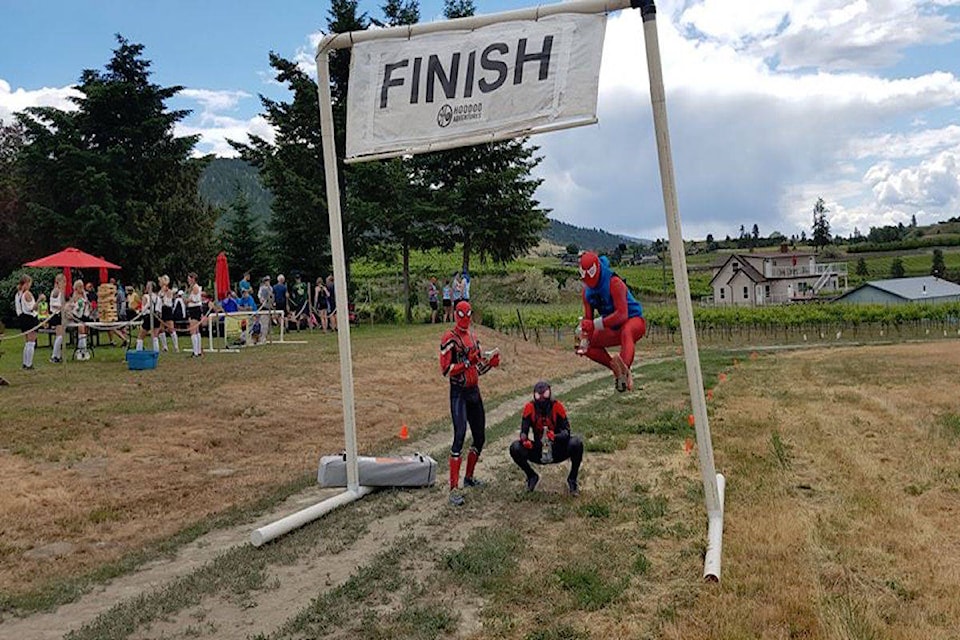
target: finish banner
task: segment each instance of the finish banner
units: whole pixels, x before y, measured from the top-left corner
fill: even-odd
[[[471,31],[445,31],[406,39],[396,38],[373,40],[356,44],[352,49],[348,99],[346,151],[348,161],[358,161],[368,157],[390,157],[530,135],[538,132],[595,123],[599,73],[606,20],[604,15],[561,14],[534,21],[503,22]]]

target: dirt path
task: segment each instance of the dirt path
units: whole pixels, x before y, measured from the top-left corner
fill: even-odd
[[[309,562],[271,568],[271,588],[254,592],[255,602],[235,602],[216,597],[181,612],[134,636],[140,638],[180,636],[230,638],[270,631],[308,604],[324,587],[332,588],[344,582],[354,570],[392,543],[402,534],[421,534],[440,541],[443,547],[453,547],[485,520],[471,520],[470,525],[449,528],[436,521],[439,506],[446,508],[443,478],[438,480],[438,486],[421,494],[415,494],[408,508],[375,521],[358,541],[340,553],[312,556]],[[62,637],[65,633],[83,626],[118,603],[156,589],[203,566],[231,547],[248,544],[250,530],[335,494],[341,490],[312,487],[289,498],[277,508],[253,522],[212,532],[183,547],[173,557],[154,561],[134,573],[116,579],[91,591],[75,602],[60,607],[55,611],[4,621],[0,626],[0,636],[28,640],[44,640]],[[502,477],[501,469],[511,462],[503,452],[514,435],[487,444],[487,454],[480,468],[489,477]],[[487,412],[488,425],[498,424],[520,409],[529,396],[526,391],[502,402]],[[397,450],[437,452],[448,446],[450,435],[443,430],[406,444]],[[609,375],[605,370],[593,370],[555,385],[556,393],[561,394]]]

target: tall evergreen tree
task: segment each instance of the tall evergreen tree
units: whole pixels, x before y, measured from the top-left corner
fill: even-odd
[[[855,274],[858,276],[865,277],[869,276],[869,272],[868,267],[864,258],[860,257],[857,262],[855,270]]]
[[[24,222],[25,207],[22,199],[23,181],[16,171],[16,161],[25,144],[23,128],[15,123],[6,126],[0,121],[0,277],[10,272],[25,261],[35,256],[30,256],[32,242],[28,234],[21,233],[20,229]]]
[[[931,270],[931,274],[939,278],[943,278],[946,270],[943,252],[941,249],[934,249],[933,253]]]
[[[421,158],[396,158],[359,164],[350,167],[347,206],[358,223],[354,229],[361,231],[372,251],[372,257],[392,262],[398,251],[401,255],[405,317],[408,323],[412,321],[410,269],[410,254],[412,249],[431,249],[442,245],[446,235],[441,228],[433,189],[424,177],[423,164]],[[396,26],[416,23],[419,19],[419,5],[417,0],[387,0],[382,8],[386,21],[382,26]]]
[[[545,211],[532,196],[542,181],[531,177],[531,172],[542,159],[536,155],[538,148],[526,144],[526,138],[451,150],[424,156],[423,160],[429,183],[438,189],[438,195],[447,211],[447,234],[462,245],[462,269],[469,270],[471,254],[475,252],[482,260],[490,258],[498,262],[506,262],[536,245],[542,230],[548,225]],[[450,20],[475,14],[474,0],[444,0],[444,16]]]
[[[899,257],[895,257],[891,263],[890,276],[892,278],[901,278],[905,276],[905,270],[902,259]]]
[[[826,217],[828,210],[825,206],[824,199],[820,197],[815,204],[813,212],[812,240],[816,251],[830,243],[830,227],[829,222]]]
[[[203,163],[190,157],[198,136],[175,137],[173,126],[190,112],[167,109],[164,102],[177,94],[183,87],[162,87],[150,82],[150,62],[142,57],[144,47],[117,36],[118,45],[104,71],[84,70],[77,88],[81,95],[72,99],[78,110],[69,112],[50,107],[28,108],[17,117],[26,130],[27,143],[19,161],[33,237],[41,250],[53,251],[70,244],[123,263],[125,277],[136,281],[155,276],[161,271],[180,273],[189,270],[212,272],[212,245],[216,211],[200,201],[197,186]]]
[[[221,234],[221,245],[227,256],[231,274],[231,281],[238,281],[244,273],[249,271],[254,277],[254,281],[260,277],[269,273],[264,247],[264,240],[251,209],[249,200],[238,184],[234,196],[226,215],[226,223]]]
[[[230,142],[243,158],[258,168],[262,182],[274,195],[270,225],[274,234],[275,266],[286,271],[298,270],[306,274],[317,275],[329,269],[330,260],[329,227],[317,86],[313,78],[292,62],[272,52],[268,56],[277,81],[287,86],[293,95],[290,102],[277,101],[260,96],[266,118],[276,133],[273,143],[252,135],[249,144]],[[345,143],[346,103],[350,55],[349,48],[332,52],[330,62],[331,92],[346,250],[348,258],[363,248],[361,228],[347,206],[347,169],[342,161]],[[358,13],[358,0],[332,0],[327,26],[330,32],[345,32],[365,29],[368,24],[366,14]]]

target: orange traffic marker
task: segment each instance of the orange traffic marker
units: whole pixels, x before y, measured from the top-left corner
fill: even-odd
[[[727,379],[727,375],[724,373],[720,373],[718,377],[719,381],[721,382],[725,382]]]
[[[689,414],[688,417],[688,423],[690,427],[694,427],[695,425],[695,417],[693,414]]]
[[[399,435],[399,438],[403,440],[407,440],[409,437],[409,432],[408,428],[406,424],[402,424]]]
[[[686,438],[684,445],[684,452],[686,455],[690,455],[693,449],[694,444],[692,438]]]
[[[713,400],[713,391],[714,390],[710,389],[708,391],[707,389],[706,396],[707,400]]]

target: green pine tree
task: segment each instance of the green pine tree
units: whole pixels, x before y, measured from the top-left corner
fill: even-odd
[[[892,278],[901,278],[905,276],[905,270],[902,259],[899,257],[895,257],[891,263],[890,276]]]
[[[254,281],[269,273],[264,248],[264,239],[261,231],[251,210],[249,200],[238,184],[235,190],[234,197],[226,214],[226,223],[220,235],[221,245],[227,256],[230,269],[232,282],[238,281],[246,271],[254,275]]]
[[[934,249],[933,254],[931,270],[931,274],[939,278],[943,278],[946,271],[945,261],[942,249]]]
[[[28,144],[20,155],[19,168],[24,181],[24,197],[29,213],[31,232],[41,250],[56,251],[70,244],[124,264],[123,278],[136,282],[155,277],[163,271],[181,275],[189,269],[208,274],[213,272],[212,243],[216,211],[201,202],[197,186],[203,162],[190,158],[198,136],[175,137],[173,126],[190,112],[167,109],[165,103],[183,88],[178,86],[162,87],[150,82],[150,62],[142,57],[144,47],[117,36],[118,45],[104,70],[83,70],[77,89],[81,95],[73,99],[77,109],[71,112],[49,107],[29,108],[16,116],[25,129]]]
[[[869,277],[869,271],[865,259],[862,257],[860,257],[857,262],[855,270],[855,275],[862,277]]]

